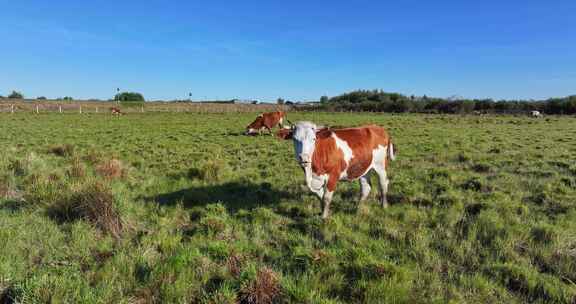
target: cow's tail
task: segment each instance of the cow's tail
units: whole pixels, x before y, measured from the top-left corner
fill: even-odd
[[[387,153],[388,159],[393,160],[391,161],[395,160],[396,156],[395,155],[395,150],[394,145],[390,139],[388,146],[387,151]]]

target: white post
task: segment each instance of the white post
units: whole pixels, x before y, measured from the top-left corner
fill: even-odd
[[[39,114],[39,107],[40,106],[36,105],[36,114]]]
[[[14,104],[12,104],[11,107],[11,112],[13,115],[14,111]]]
[[[59,105],[59,113],[62,113],[62,107],[63,106]]]
[[[79,114],[82,114],[82,105],[79,105]]]
[[[95,112],[98,113],[99,113],[99,108],[97,106]]]
[[[141,106],[141,113],[144,113],[144,106]]]

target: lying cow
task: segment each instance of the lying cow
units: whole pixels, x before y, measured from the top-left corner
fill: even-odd
[[[361,127],[337,129],[321,128],[310,122],[299,122],[289,129],[282,129],[277,133],[280,138],[287,139],[293,139],[297,161],[304,170],[308,188],[320,198],[322,205],[322,218],[328,218],[330,205],[338,180],[360,180],[361,192],[360,204],[366,200],[371,190],[369,175],[370,171],[374,170],[378,176],[379,180],[380,196],[379,200],[382,207],[387,207],[387,193],[389,181],[386,172],[389,160],[395,160],[394,147],[386,130],[380,126],[370,125]]]
[[[121,115],[123,114],[120,109],[119,107],[111,107],[110,110],[112,115]]]
[[[277,111],[279,112],[274,112],[264,113],[260,114],[251,124],[246,127],[245,135],[255,135],[256,133],[261,134],[263,129],[267,129],[270,134],[272,134],[271,129],[277,126],[283,127],[283,123],[285,115],[285,112]]]
[[[537,118],[542,117],[542,115],[540,111],[531,111],[531,116]]]

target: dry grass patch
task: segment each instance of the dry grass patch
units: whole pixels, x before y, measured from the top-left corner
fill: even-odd
[[[86,169],[79,158],[73,158],[71,167],[67,170],[67,175],[72,178],[79,179],[84,178],[86,175]]]
[[[127,175],[127,169],[120,160],[116,159],[110,159],[102,162],[95,167],[97,174],[110,180],[115,179],[125,178]]]
[[[250,304],[269,304],[274,303],[281,293],[281,288],[277,274],[269,268],[265,267],[258,271],[255,279],[241,289],[241,303]]]

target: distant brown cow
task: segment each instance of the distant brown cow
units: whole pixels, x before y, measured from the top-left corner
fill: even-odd
[[[110,110],[112,115],[121,115],[123,114],[120,109],[119,107],[111,107]]]
[[[256,133],[261,134],[263,129],[267,129],[270,134],[273,134],[271,129],[277,126],[282,127],[283,125],[283,121],[285,117],[285,112],[280,111],[276,112],[263,113],[261,114],[251,124],[246,127],[245,135],[255,135]]]

